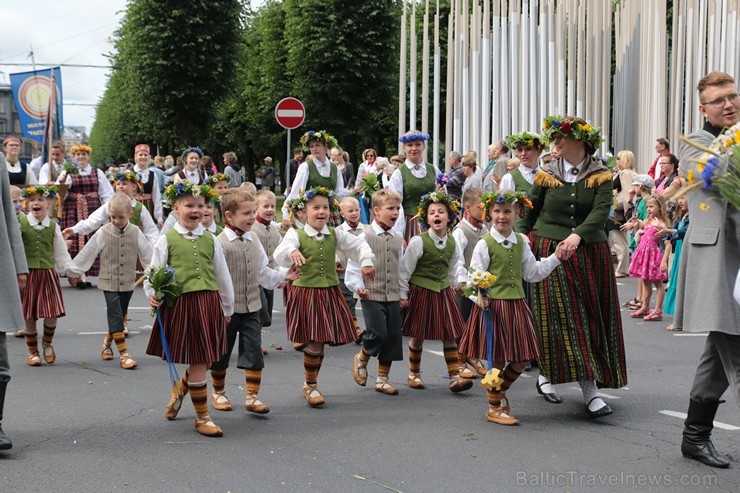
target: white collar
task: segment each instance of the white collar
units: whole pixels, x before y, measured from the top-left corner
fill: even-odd
[[[448,234],[446,232],[442,237],[438,236],[431,228],[428,231],[429,235],[431,236],[433,241],[438,242],[435,240],[439,240],[440,242],[444,242],[447,238]]]
[[[324,235],[328,235],[330,234],[330,230],[329,230],[327,225],[323,225],[325,226],[319,231],[316,230],[311,226],[309,224],[305,224],[304,226],[304,230],[309,237],[314,237],[320,234]]]
[[[149,171],[149,167],[145,168],[141,168],[137,165],[134,165],[134,169],[133,167],[134,172],[141,173],[148,173]]]
[[[513,230],[509,236],[505,237],[493,228],[492,227],[490,233],[494,240],[500,244],[508,240],[511,244],[517,244],[517,234]]]
[[[200,223],[195,229],[191,231],[181,226],[179,222],[175,224],[174,228],[180,235],[187,236],[194,236],[198,237],[204,235],[205,229]]]
[[[380,225],[375,220],[372,222],[372,226],[373,230],[376,234],[376,235],[380,235],[384,233],[386,233]],[[391,234],[392,236],[396,234],[393,229],[392,227],[391,229],[387,231],[387,233]]]
[[[412,169],[417,165],[415,164],[406,159],[405,162],[406,166],[410,169]],[[426,164],[425,161],[422,161],[422,162],[418,164],[419,167],[422,168],[426,168]]]
[[[330,166],[332,163],[328,156],[325,156],[325,160],[323,162],[318,160],[317,158],[313,157],[313,161],[316,166]]]
[[[581,162],[576,165],[574,165],[563,158],[564,168],[567,172],[570,168],[579,168],[580,171],[581,166],[585,163],[588,158],[589,157],[585,157]]]
[[[20,161],[19,161],[15,163],[10,163],[10,162],[6,160],[6,164],[9,171],[14,172],[16,171],[14,170],[19,170],[16,172],[21,172],[22,170]]]
[[[466,224],[476,232],[481,230],[481,228],[478,228],[473,225],[467,218],[463,218],[463,222]]]
[[[519,171],[523,174],[531,174],[536,173],[539,167],[539,165],[534,168],[530,168],[524,165],[525,164],[520,164],[518,167]]]
[[[33,215],[30,211],[28,214],[27,212],[27,218],[31,226],[34,227],[40,224],[44,227],[48,227],[50,224],[50,220],[47,214],[42,221],[38,221]]]
[[[217,229],[217,225],[215,221],[213,222],[212,222],[210,226],[206,228],[204,228],[212,233],[215,234]]]
[[[132,198],[131,201],[132,208],[136,206],[138,202],[135,198]]]
[[[226,235],[228,240],[232,241],[236,240],[240,238],[233,229],[227,227],[223,230]],[[251,233],[246,231],[245,231],[242,236],[241,238],[251,241],[253,239]]]

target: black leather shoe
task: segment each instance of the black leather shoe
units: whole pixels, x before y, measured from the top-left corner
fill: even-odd
[[[697,460],[711,467],[722,468],[729,468],[730,462],[716,451],[711,440],[711,432],[713,428],[713,421],[720,403],[719,401],[709,402],[701,402],[690,400],[687,418],[684,424],[683,438],[681,446],[682,455],[687,458]]]
[[[543,392],[539,382],[540,381],[536,382],[536,387],[539,394],[543,396],[545,400],[549,403],[558,404],[563,402],[561,397],[555,393],[551,393]]]
[[[710,439],[698,443],[690,440],[685,437],[683,438],[681,446],[682,455],[686,458],[697,460],[711,467],[720,468],[729,468],[730,462],[717,452]]]
[[[602,417],[607,416],[613,413],[612,409],[606,404],[600,408],[595,411],[590,411],[589,406],[593,400],[601,398],[597,396],[591,399],[585,406],[586,412],[590,418],[598,418]]]
[[[0,450],[7,450],[12,449],[12,443],[8,437],[3,433],[2,428],[0,425]]]

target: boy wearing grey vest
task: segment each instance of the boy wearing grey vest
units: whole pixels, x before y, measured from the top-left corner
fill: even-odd
[[[101,356],[103,360],[113,360],[112,342],[115,342],[120,355],[120,366],[125,369],[134,369],[137,365],[128,352],[124,332],[124,319],[132,295],[137,273],[137,258],[141,258],[141,264],[146,266],[150,263],[153,252],[151,244],[138,227],[129,221],[134,213],[130,197],[120,192],[115,194],[108,204],[110,221],[98,230],[74,259],[75,269],[80,273],[86,272],[100,254],[101,269],[97,287],[103,291],[106,303],[108,330],[103,343]]]
[[[257,209],[256,214],[256,220],[252,228],[251,233],[256,235],[269,259],[269,267],[275,269],[277,265],[273,257],[273,253],[280,242],[282,238],[280,232],[280,225],[274,221],[276,206],[276,198],[274,192],[267,190],[259,190],[255,196]],[[271,326],[274,297],[274,290],[260,287],[260,294],[262,306],[260,313],[261,322],[263,327],[267,327]],[[263,349],[263,354],[267,353],[266,349]]]
[[[357,199],[353,197],[346,197],[340,201],[340,215],[346,220],[336,228],[346,231],[354,236],[359,236],[364,232],[365,227],[360,220],[361,216],[359,203]],[[345,273],[348,262],[347,256],[338,251],[337,256],[337,274],[340,284],[339,286],[352,315],[354,325],[357,336],[356,343],[359,344],[362,338],[362,332],[359,325],[356,313],[356,300],[352,291],[348,289],[345,283]]]
[[[400,214],[401,196],[389,189],[383,189],[374,193],[372,197],[372,204],[375,220],[369,225],[365,226],[359,237],[367,242],[375,256],[376,275],[373,282],[364,282],[359,264],[351,260],[348,261],[345,277],[346,287],[361,300],[366,329],[361,341],[362,345],[360,352],[354,358],[354,379],[361,387],[367,384],[367,365],[371,356],[378,357],[378,375],[375,385],[375,391],[389,395],[397,395],[399,390],[388,381],[392,361],[403,361],[400,304],[399,266],[403,253],[403,237],[392,229]]]

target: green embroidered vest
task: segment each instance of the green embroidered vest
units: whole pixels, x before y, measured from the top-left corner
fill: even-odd
[[[492,299],[513,300],[525,298],[522,282],[522,265],[524,242],[522,238],[518,236],[516,244],[509,249],[500,244],[488,233],[481,238],[487,243],[490,259],[488,271],[494,275],[496,279],[489,291],[489,297]]]
[[[56,223],[51,221],[49,227],[37,230],[31,226],[26,215],[20,215],[21,232],[28,266],[31,269],[54,269],[53,245],[56,227]]]
[[[422,196],[435,190],[435,186],[436,178],[433,165],[426,163],[426,176],[420,179],[415,177],[406,164],[402,164],[399,168],[401,172],[403,187],[403,201],[402,206],[404,210],[404,215],[408,216],[412,216],[416,215]]]
[[[520,170],[517,168],[510,172],[514,182],[517,191],[521,191],[525,192],[529,195],[533,187],[533,184],[531,184],[525,179]]]
[[[175,279],[182,287],[182,293],[201,291],[218,291],[219,288],[214,269],[214,255],[215,251],[214,236],[206,230],[201,236],[194,236],[190,238],[184,237],[173,228],[165,234],[168,242],[168,267],[175,269]]]
[[[321,241],[308,235],[303,228],[297,230],[298,237],[300,242],[300,251],[306,259],[306,263],[300,267],[301,277],[293,282],[293,286],[316,288],[324,288],[339,285],[335,262],[337,245],[337,238],[334,228],[329,227],[330,235],[324,235]]]
[[[141,228],[141,212],[143,207],[142,203],[138,202],[135,205],[132,210],[133,214],[130,220],[130,222],[140,228]]]
[[[319,186],[320,187],[325,187],[332,191],[336,190],[338,170],[336,165],[332,163],[330,165],[330,177],[323,177],[319,172],[314,160],[310,160],[307,162],[309,169],[309,173],[305,189],[307,190],[313,187]]]
[[[447,234],[447,241],[445,247],[441,250],[436,247],[428,232],[425,232],[420,235],[422,239],[423,251],[422,257],[417,262],[416,268],[409,281],[410,283],[438,293],[450,286],[448,274],[450,263],[456,247],[456,242],[451,234]]]

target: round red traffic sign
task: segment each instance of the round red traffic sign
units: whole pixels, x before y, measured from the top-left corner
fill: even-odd
[[[286,97],[277,103],[275,110],[275,116],[278,122],[283,128],[290,129],[294,129],[300,126],[303,122],[305,118],[305,109],[300,100],[292,97]]]

